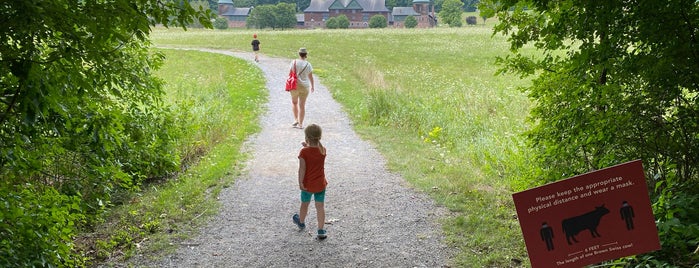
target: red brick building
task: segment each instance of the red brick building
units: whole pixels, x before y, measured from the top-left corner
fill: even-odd
[[[413,0],[413,7],[394,7],[391,14],[391,21],[394,27],[404,27],[404,23],[405,19],[409,16],[415,17],[418,23],[416,28],[426,28],[435,27],[437,24],[437,20],[434,11],[434,7],[430,4],[430,0]]]
[[[308,28],[318,27],[325,28],[325,21],[331,17],[336,17],[342,15],[346,15],[350,22],[349,28],[368,28],[369,19],[373,16],[378,15],[384,16],[390,22],[390,12],[385,5],[385,0],[311,0],[309,7],[304,10],[304,26]]]

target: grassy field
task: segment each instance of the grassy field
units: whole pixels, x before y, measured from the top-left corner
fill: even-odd
[[[511,192],[522,189],[514,182],[531,168],[521,134],[527,128],[526,119],[530,102],[517,88],[528,83],[510,75],[493,76],[497,69],[494,62],[496,56],[504,56],[508,51],[509,45],[504,37],[493,36],[490,26],[482,25],[460,28],[400,29],[255,31],[251,30],[188,30],[156,29],[152,35],[154,45],[172,47],[197,47],[249,51],[253,33],[257,33],[261,42],[262,62],[266,56],[294,58],[299,47],[309,48],[309,60],[314,64],[314,72],[343,106],[354,122],[356,131],[376,145],[389,162],[390,168],[402,174],[417,189],[427,192],[437,201],[452,211],[453,215],[444,221],[444,230],[449,244],[462,250],[452,263],[459,267],[513,267],[528,266],[526,253],[511,197]]]

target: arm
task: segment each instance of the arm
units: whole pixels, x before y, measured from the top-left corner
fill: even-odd
[[[311,92],[314,92],[314,80],[312,70],[310,73],[309,71],[308,78],[309,76],[310,86],[311,86],[310,89]]]
[[[299,189],[305,191],[306,189],[306,188],[303,183],[303,180],[305,176],[306,166],[305,160],[303,158],[299,158],[299,166],[298,175]]]

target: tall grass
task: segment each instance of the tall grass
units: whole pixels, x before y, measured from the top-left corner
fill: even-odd
[[[251,134],[259,130],[256,118],[262,113],[261,106],[267,101],[262,72],[244,61],[227,56],[201,52],[188,51],[160,50],[166,57],[165,65],[155,74],[165,81],[166,100],[176,113],[178,126],[183,138],[178,141],[186,170],[176,178],[162,183],[154,183],[144,186],[142,192],[132,194],[128,202],[113,209],[106,222],[92,233],[84,235],[81,239],[86,246],[92,244],[93,250],[84,249],[97,263],[120,260],[133,254],[135,249],[148,240],[149,247],[139,249],[147,256],[156,257],[173,249],[172,241],[187,238],[203,220],[217,212],[219,205],[216,199],[221,189],[230,185],[242,169],[239,165],[248,157],[240,151],[244,140]]]
[[[410,29],[316,30],[272,31],[268,30],[196,30],[188,31],[156,29],[153,35],[154,43],[162,46],[214,48],[249,51],[252,34],[257,33],[262,43],[263,62],[265,55],[292,58],[299,47],[309,48],[309,60],[314,64],[314,71],[351,116],[359,133],[376,144],[387,159],[391,168],[401,173],[418,189],[430,193],[433,198],[455,213],[443,222],[448,243],[462,250],[453,262],[458,267],[508,267],[527,266],[526,253],[510,195],[513,191],[512,182],[530,170],[521,133],[527,129],[525,119],[529,109],[528,99],[517,88],[529,83],[512,76],[493,76],[497,68],[493,63],[495,58],[508,52],[509,45],[502,36],[492,36],[490,26],[479,25],[459,28]]]

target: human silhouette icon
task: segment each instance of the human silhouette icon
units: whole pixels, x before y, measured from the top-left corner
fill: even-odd
[[[553,240],[554,235],[553,228],[549,226],[546,222],[543,222],[540,230],[540,234],[543,241],[545,241],[547,248],[548,252],[554,249]]]
[[[627,201],[623,201],[622,204],[622,208],[621,206],[620,213],[621,217],[625,222],[627,230],[633,230],[634,228],[633,219],[635,216],[633,209],[628,203]]]

